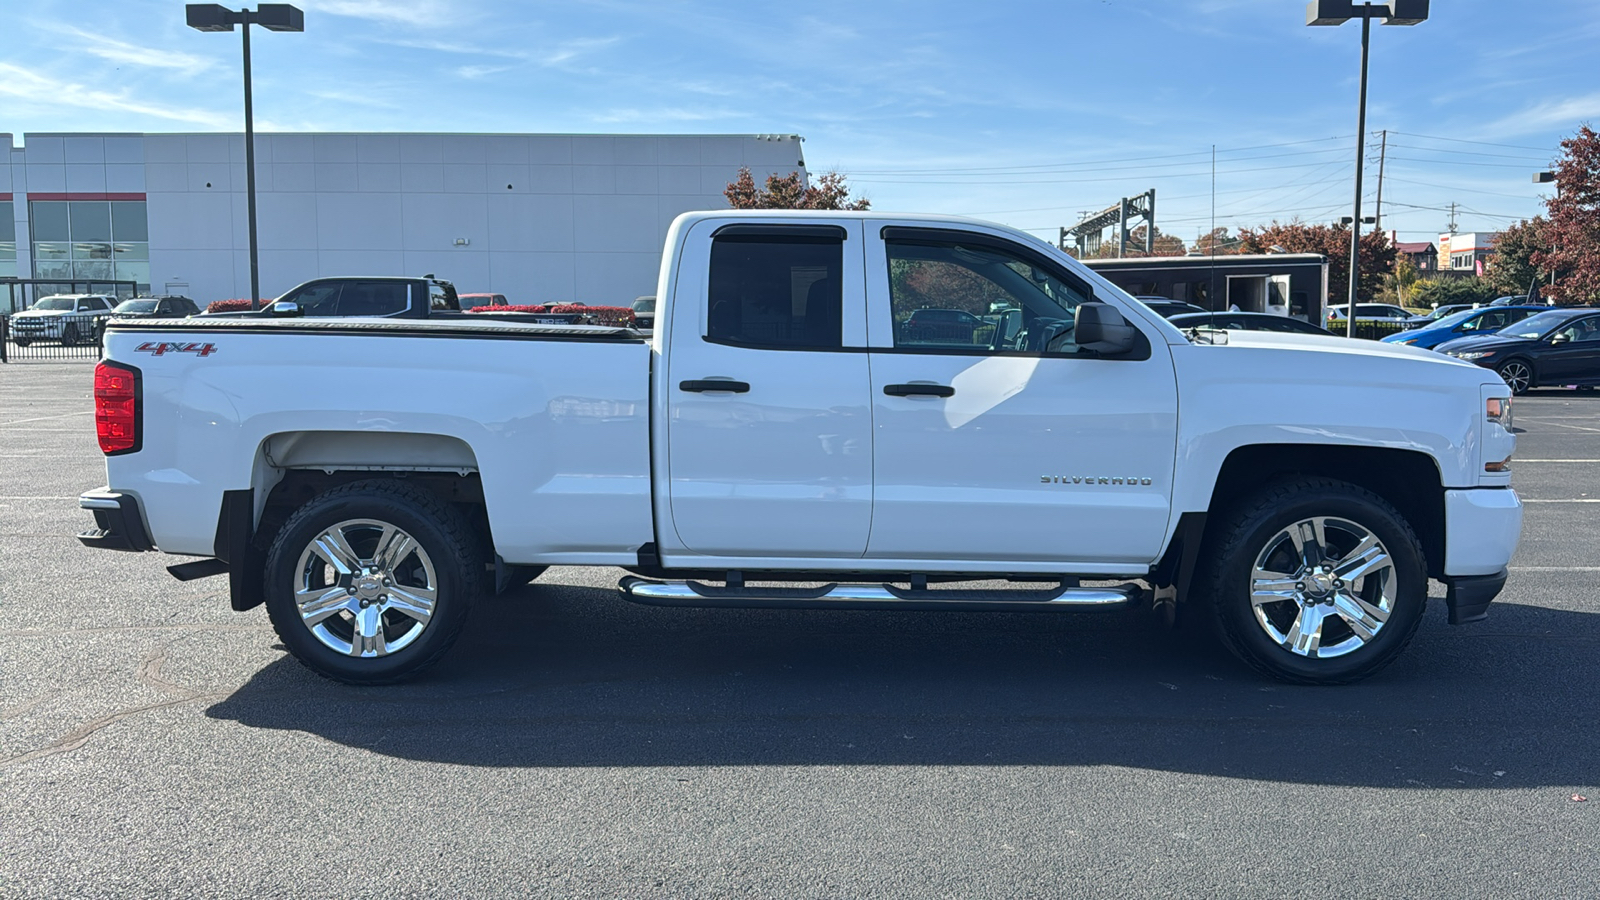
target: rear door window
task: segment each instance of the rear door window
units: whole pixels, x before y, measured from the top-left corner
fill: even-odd
[[[405,312],[409,307],[409,284],[403,281],[357,281],[347,283],[338,301],[338,315],[342,317],[380,317]]]
[[[710,258],[707,316],[707,339],[719,343],[758,348],[804,350],[835,350],[842,347],[842,307],[843,229],[786,227],[766,229],[726,230],[715,235]]]

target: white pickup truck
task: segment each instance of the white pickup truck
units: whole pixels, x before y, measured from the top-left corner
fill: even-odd
[[[228,573],[234,609],[264,605],[284,644],[307,666],[338,681],[380,684],[414,674],[447,651],[477,595],[528,581],[550,565],[621,566],[624,597],[664,605],[977,610],[1100,610],[1153,602],[1157,611],[1212,624],[1232,651],[1263,673],[1301,683],[1346,683],[1375,672],[1403,650],[1421,622],[1430,577],[1445,583],[1451,623],[1479,620],[1501,588],[1521,529],[1522,504],[1510,486],[1511,392],[1490,372],[1429,351],[1341,338],[1253,332],[1182,332],[1058,249],[1007,227],[941,216],[727,211],[684,214],[670,227],[659,277],[655,332],[473,321],[233,318],[113,322],[95,378],[96,419],[109,485],[79,499],[98,520],[85,545],[204,557],[170,568],[181,579]]]

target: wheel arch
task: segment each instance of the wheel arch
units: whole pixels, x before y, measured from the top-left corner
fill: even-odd
[[[1237,447],[1226,458],[1218,474],[1207,510],[1209,521],[1221,520],[1218,514],[1272,482],[1296,476],[1317,476],[1341,480],[1365,488],[1391,504],[1411,525],[1422,544],[1430,577],[1442,576],[1445,553],[1445,514],[1443,481],[1437,461],[1425,453],[1394,448],[1304,444],[1262,444]]]

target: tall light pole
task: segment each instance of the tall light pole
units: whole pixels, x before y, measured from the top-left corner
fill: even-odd
[[[1414,25],[1428,19],[1429,0],[1389,0],[1377,3],[1365,2],[1358,4],[1350,0],[1309,0],[1306,13],[1308,26],[1338,26],[1353,18],[1360,18],[1362,23],[1362,42],[1358,112],[1358,132],[1356,146],[1355,186],[1352,222],[1347,319],[1347,335],[1354,338],[1359,277],[1359,248],[1361,216],[1368,64],[1371,20],[1377,18],[1389,25]]]
[[[293,5],[260,3],[255,11],[244,9],[234,11],[218,4],[186,4],[186,21],[189,26],[203,32],[232,32],[236,25],[242,25],[247,206],[250,275],[250,308],[257,309],[260,297],[257,235],[250,38],[250,25],[256,24],[273,31],[304,32],[303,11]]]
[[[1534,184],[1541,184],[1554,183],[1558,199],[1560,195],[1560,185],[1555,171],[1542,171],[1533,173],[1532,179]],[[1554,261],[1552,261],[1551,270],[1549,276],[1549,283],[1553,292],[1555,269]],[[1530,288],[1529,294],[1533,294],[1534,289]],[[1535,281],[1538,276],[1535,272]],[[1556,249],[1552,244],[1552,250]]]

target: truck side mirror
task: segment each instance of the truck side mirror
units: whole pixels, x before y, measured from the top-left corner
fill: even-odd
[[[271,311],[272,315],[282,317],[292,317],[301,315],[301,311],[298,303],[291,301],[279,301],[271,304]]]
[[[1134,348],[1137,333],[1116,308],[1102,302],[1091,301],[1081,304],[1077,309],[1074,341],[1078,346],[1103,354],[1118,354],[1128,352]]]

